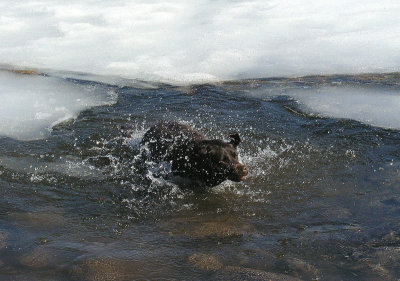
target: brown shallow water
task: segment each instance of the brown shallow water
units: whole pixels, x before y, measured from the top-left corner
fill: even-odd
[[[303,93],[318,95],[319,89],[326,87],[350,88],[374,90],[379,101],[379,92],[397,93],[399,86],[397,75],[370,75],[366,76],[332,76],[295,79],[262,79],[186,87],[162,85],[120,87],[81,80],[68,80],[73,83],[109,88],[118,93],[118,101],[114,105],[92,108],[81,113],[76,120],[57,125],[48,138],[34,141],[21,141],[0,137],[0,280],[396,280],[400,274],[400,133],[396,128],[388,129],[372,126],[352,119],[328,117],[306,109],[296,98]],[[147,128],[160,119],[187,122],[210,137],[226,138],[230,132],[238,131],[244,140],[240,148],[241,160],[248,165],[250,172],[247,180],[241,183],[226,182],[209,190],[201,190],[193,184],[174,179],[164,179],[162,175],[168,174],[168,164],[140,163],[138,142]],[[289,93],[293,90],[302,90],[294,96]]]

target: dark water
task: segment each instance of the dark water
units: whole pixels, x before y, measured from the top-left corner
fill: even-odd
[[[397,280],[400,275],[400,132],[371,126],[350,120],[321,117],[304,113],[296,101],[283,93],[288,89],[300,88],[314,91],[324,85],[361,85],[365,87],[399,89],[399,85],[393,77],[372,77],[337,76],[296,79],[265,79],[218,84],[183,87],[155,84],[150,87],[119,87],[102,84],[96,85],[113,89],[119,94],[115,105],[94,108],[82,112],[76,120],[57,125],[48,139],[32,141],[20,141],[0,137],[0,280],[293,280]],[[244,183],[226,182],[206,192],[197,191],[196,187],[155,176],[168,172],[168,166],[140,162],[138,143],[147,127],[161,119],[182,121],[190,124],[211,138],[226,138],[230,132],[238,131],[244,140],[240,147],[241,160],[249,166],[250,174]],[[95,83],[82,80],[70,80],[71,83]],[[253,93],[270,92],[267,98]]]

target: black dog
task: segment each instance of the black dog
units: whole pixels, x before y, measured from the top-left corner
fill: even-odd
[[[248,173],[248,168],[243,164],[238,161],[237,145],[242,141],[237,133],[230,135],[230,143],[219,140],[207,140],[204,135],[187,125],[175,122],[162,122],[148,129],[142,140],[142,145],[147,145],[151,155],[151,159],[156,162],[165,161],[170,161],[172,166],[172,171],[176,174],[186,178],[202,182],[207,186],[211,187],[219,184],[227,179],[238,182],[244,180]]]

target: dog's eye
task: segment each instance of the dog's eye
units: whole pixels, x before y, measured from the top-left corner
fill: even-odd
[[[229,158],[226,156],[223,157],[221,162],[225,163],[229,163]]]

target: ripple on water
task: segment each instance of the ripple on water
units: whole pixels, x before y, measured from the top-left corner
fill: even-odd
[[[0,251],[6,248],[7,248],[7,240],[9,236],[9,233],[7,231],[3,230],[0,229]]]

